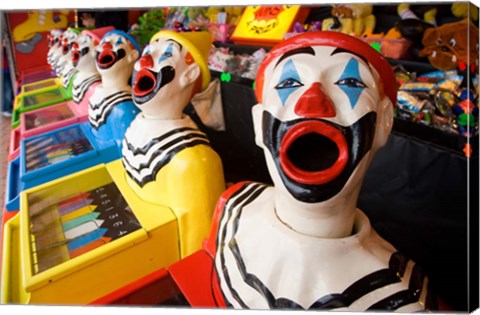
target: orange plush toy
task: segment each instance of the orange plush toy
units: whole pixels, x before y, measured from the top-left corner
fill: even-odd
[[[479,34],[478,28],[467,18],[458,22],[445,24],[439,27],[430,28],[425,31],[422,42],[425,48],[420,51],[420,56],[426,56],[431,64],[436,68],[442,70],[453,70],[451,69],[470,67],[470,71],[474,72],[478,66],[479,50],[478,52]]]

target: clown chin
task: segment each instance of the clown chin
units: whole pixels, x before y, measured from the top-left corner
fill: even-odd
[[[369,112],[351,126],[344,127],[322,119],[300,119],[284,122],[279,120],[265,110],[262,119],[262,129],[270,131],[263,134],[263,143],[271,155],[279,177],[288,191],[295,199],[307,203],[316,203],[325,201],[340,193],[365,155],[371,150],[373,138],[375,132],[376,112]]]

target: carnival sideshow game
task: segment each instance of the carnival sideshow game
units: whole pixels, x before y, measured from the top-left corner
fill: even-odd
[[[5,186],[2,196],[0,303],[26,305],[118,305],[193,308],[311,310],[425,312],[471,312],[478,308],[479,270],[478,250],[479,176],[478,144],[479,8],[470,2],[374,3],[334,4],[161,7],[126,9],[2,10],[3,99],[2,174]]]

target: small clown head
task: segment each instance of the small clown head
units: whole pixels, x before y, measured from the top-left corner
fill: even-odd
[[[381,55],[363,41],[341,33],[325,31],[304,33],[291,38],[274,47],[264,60],[258,71],[255,91],[259,104],[253,110],[256,138],[257,144],[264,149],[269,171],[276,186],[290,194],[297,200],[307,203],[316,203],[326,201],[340,194],[351,193],[350,187],[359,187],[374,151],[385,144],[392,127],[393,117],[393,106],[396,102],[396,82],[391,68]]]
[[[52,48],[53,46],[58,45],[63,32],[62,30],[58,29],[54,29],[50,31],[50,33],[47,38],[48,38],[48,47]]]
[[[69,28],[62,34],[61,45],[61,54],[56,63],[55,68],[58,74],[62,75],[66,71],[70,70],[73,66],[72,61],[72,48],[77,39],[79,34],[79,30],[74,28]]]
[[[106,33],[115,29],[112,27],[104,27],[93,30],[84,30],[79,36],[76,42],[72,46],[72,61],[74,66],[80,71],[86,67],[95,67],[95,58],[96,56],[95,49],[101,40],[102,36]]]
[[[79,40],[72,45],[72,63],[77,69],[81,69],[85,64],[91,62],[95,62],[95,57],[93,53],[95,46],[93,39],[89,36],[85,34],[81,34],[78,39]]]
[[[68,30],[63,33],[61,45],[62,47],[62,55],[66,55],[70,53],[72,48],[73,43],[75,42],[78,37],[79,33],[79,30],[73,28],[69,28]]]
[[[96,47],[96,63],[98,71],[103,75],[108,74],[117,74],[125,73],[130,77],[133,65],[138,58],[140,53],[139,47],[135,40],[128,34],[122,31],[114,30],[105,34],[100,42]]]
[[[63,30],[57,29],[53,29],[55,30],[51,30],[48,38],[49,42],[49,48],[50,46],[47,56],[48,62],[54,69],[55,65],[55,64],[58,60],[58,59],[62,54],[62,40]]]
[[[206,88],[210,82],[210,75],[207,63],[209,51],[212,43],[212,36],[207,32],[193,32],[179,33],[171,31],[160,31],[152,37],[150,43],[144,50],[142,56],[135,65],[133,77],[133,95],[135,104],[147,115],[167,118],[176,118],[183,110],[190,100],[192,96]]]

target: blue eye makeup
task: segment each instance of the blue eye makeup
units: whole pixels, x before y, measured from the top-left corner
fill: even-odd
[[[122,37],[118,37],[117,41],[115,42],[115,46],[117,46],[121,44],[122,44]]]
[[[359,64],[357,60],[352,57],[347,64],[342,74],[339,79],[335,84],[346,94],[350,102],[351,107],[354,108],[362,92],[366,87],[362,80],[360,76],[359,69]]]
[[[290,95],[300,87],[303,86],[300,79],[299,75],[292,60],[288,60],[284,65],[282,69],[281,77],[280,77],[279,81],[275,87],[280,98],[283,106],[285,105],[286,101]]]
[[[159,63],[160,63],[165,60],[171,57],[172,57],[173,49],[173,44],[170,43],[167,47],[163,54],[162,55],[159,59]]]

